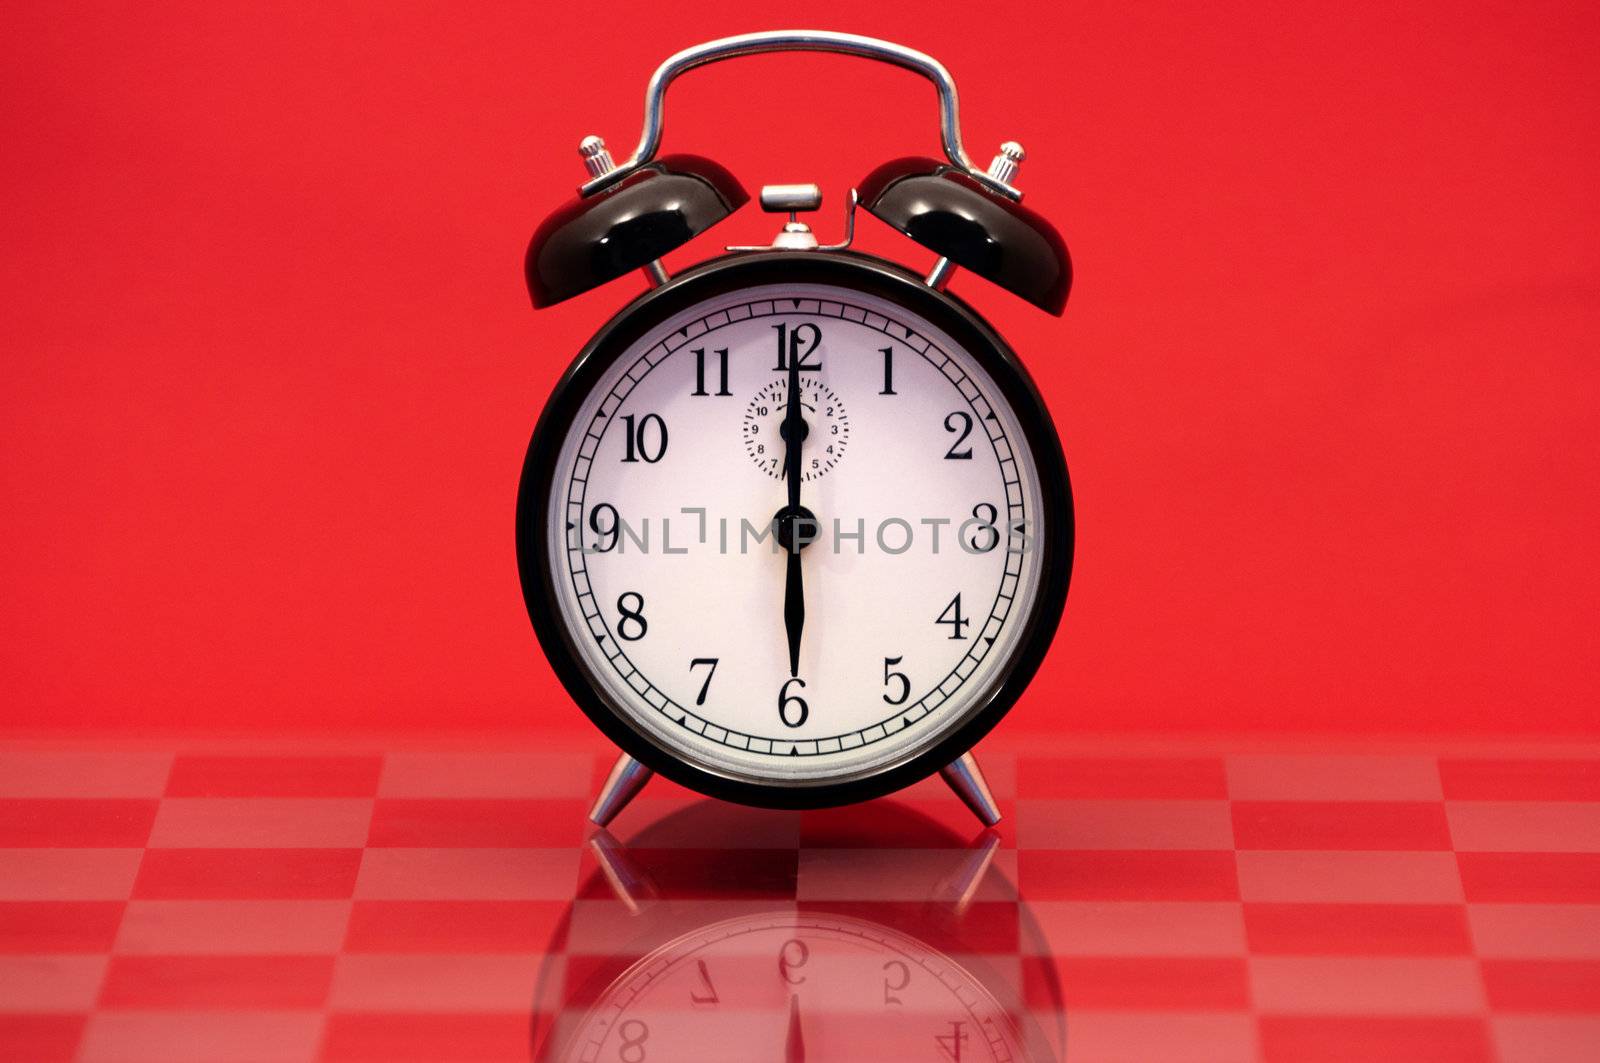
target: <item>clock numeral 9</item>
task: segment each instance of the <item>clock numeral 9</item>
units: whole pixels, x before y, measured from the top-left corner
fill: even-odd
[[[618,1030],[621,1040],[618,1051],[618,1058],[624,1063],[644,1063],[646,1056],[645,1044],[649,1036],[649,1029],[646,1023],[638,1019],[627,1019],[619,1025]]]
[[[822,336],[820,328],[812,323],[802,323],[791,328],[786,322],[771,326],[778,332],[778,356],[775,371],[787,373],[791,358],[800,372],[821,370],[822,362],[808,363],[807,359],[819,346]]]
[[[951,640],[960,640],[963,636],[963,629],[970,625],[971,621],[962,616],[961,603],[961,596],[958,592],[935,622],[941,624],[949,624],[952,628]]]
[[[617,636],[624,641],[638,641],[648,632],[648,623],[643,615],[644,599],[638,592],[624,592],[618,597],[617,606],[620,616],[617,627]],[[628,602],[631,597],[634,603],[630,606]]]
[[[608,552],[616,547],[620,539],[621,531],[620,517],[615,507],[608,503],[600,503],[591,509],[588,520],[589,527],[598,537],[593,552],[601,553]],[[602,528],[600,520],[601,511],[607,511],[609,515],[608,526]],[[605,541],[609,535],[609,542]]]
[[[972,432],[973,422],[971,415],[964,411],[953,411],[944,420],[944,427],[949,432],[959,434],[944,456],[948,460],[971,460],[973,455],[971,446],[958,450]]]
[[[622,419],[625,429],[625,455],[621,461],[633,464],[641,459],[647,463],[656,463],[664,456],[668,443],[668,431],[664,421],[659,415],[651,413],[637,419],[634,415],[624,415]],[[653,422],[656,429],[652,435],[646,435]]]
[[[695,389],[691,392],[691,396],[707,396],[711,394],[706,389],[706,349],[700,348],[692,351],[696,358]],[[729,349],[720,347],[712,352],[718,356],[720,381],[716,396],[731,396],[731,392],[728,388],[728,369]]]
[[[884,681],[886,686],[897,681],[900,685],[898,696],[892,697],[887,693],[882,695],[882,700],[888,704],[897,706],[905,703],[909,696],[910,688],[909,678],[905,673],[891,670],[891,665],[898,665],[903,661],[903,657],[885,657],[884,662]]]
[[[807,703],[801,696],[789,694],[790,687],[796,684],[803,689],[806,685],[803,679],[796,677],[785,681],[780,690],[778,698],[778,711],[781,723],[795,729],[803,725],[809,717],[809,708]]]
[[[790,985],[798,985],[806,981],[805,975],[795,976],[794,972],[805,965],[809,958],[809,947],[801,939],[790,939],[780,948],[778,964],[781,977]]]
[[[995,549],[1001,537],[996,525],[999,513],[996,505],[989,503],[979,503],[972,508],[972,520],[963,523],[962,530],[972,529],[973,534],[966,542],[967,548],[974,553],[986,553]]]

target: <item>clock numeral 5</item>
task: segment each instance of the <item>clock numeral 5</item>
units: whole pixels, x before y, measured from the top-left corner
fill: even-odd
[[[805,723],[809,715],[809,708],[807,703],[801,696],[789,694],[790,687],[797,684],[803,690],[806,685],[803,679],[796,677],[785,681],[780,689],[778,699],[778,711],[781,722],[788,727],[797,728]]]
[[[625,455],[621,461],[633,464],[641,459],[647,463],[656,463],[664,456],[668,443],[668,431],[664,421],[658,414],[650,413],[636,419],[635,415],[626,415],[621,418],[625,428]],[[655,431],[647,435],[653,422]]]
[[[704,705],[709,686],[719,662],[719,658],[696,658],[691,660],[689,667],[691,671],[695,668],[701,666],[709,666],[708,671],[694,703],[698,706]]]
[[[801,372],[821,370],[822,362],[808,362],[807,358],[816,351],[822,337],[821,329],[813,323],[802,323],[791,328],[786,322],[771,326],[778,332],[777,344],[778,353],[775,371],[787,373],[791,358]]]
[[[963,617],[961,606],[961,596],[958,592],[935,622],[941,624],[949,624],[952,628],[951,640],[960,640],[963,636],[963,629],[970,625],[971,621]]]
[[[706,389],[706,349],[700,348],[692,351],[696,358],[695,389],[691,392],[691,396],[707,396],[711,394]],[[712,352],[719,357],[719,386],[715,396],[731,396],[731,392],[728,388],[728,371],[729,349],[720,347]]]
[[[905,703],[909,696],[910,688],[909,678],[905,673],[891,670],[891,665],[898,665],[903,661],[903,657],[885,657],[884,662],[884,681],[886,686],[897,681],[900,685],[898,696],[892,697],[887,693],[882,695],[882,700],[888,704],[897,706]]]
[[[907,988],[911,980],[911,973],[907,963],[897,960],[884,962],[884,1002],[886,1006],[903,1004],[902,999],[894,994]],[[890,974],[891,970],[898,973]]]
[[[617,606],[620,616],[617,627],[617,636],[624,641],[638,641],[648,632],[648,623],[643,615],[644,599],[638,592],[624,592],[618,597]],[[628,605],[630,597],[635,604]]]

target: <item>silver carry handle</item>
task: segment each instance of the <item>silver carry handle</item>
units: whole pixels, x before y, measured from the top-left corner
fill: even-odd
[[[1021,200],[1021,193],[1010,184],[974,166],[964,149],[960,133],[957,89],[951,76],[942,64],[924,53],[886,41],[854,34],[815,30],[752,32],[708,42],[680,51],[666,60],[653,74],[647,87],[643,131],[632,156],[612,169],[601,172],[581,186],[581,194],[587,196],[614,185],[654,159],[660,145],[666,89],[675,78],[693,68],[741,56],[771,52],[794,51],[830,52],[876,60],[919,73],[934,84],[939,94],[941,142],[951,164],[984,187],[1015,202]]]

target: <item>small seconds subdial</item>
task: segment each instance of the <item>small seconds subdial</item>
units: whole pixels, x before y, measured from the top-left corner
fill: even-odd
[[[826,385],[814,380],[802,380],[799,393],[802,410],[801,478],[808,482],[818,479],[834,468],[841,459],[849,442],[850,430],[848,415],[842,402],[834,391]],[[785,380],[780,377],[761,388],[747,405],[742,425],[742,433],[747,454],[760,470],[776,479],[783,479],[786,442],[784,434],[787,408],[787,389]]]

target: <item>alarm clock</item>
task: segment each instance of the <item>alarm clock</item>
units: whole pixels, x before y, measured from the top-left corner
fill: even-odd
[[[597,136],[581,141],[589,180],[536,229],[525,258],[526,284],[537,309],[641,270],[651,286],[608,321],[569,365],[538,419],[523,469],[515,516],[522,591],[539,641],[568,694],[621,752],[590,816],[606,824],[656,772],[709,796],[770,808],[819,807],[876,798],[939,771],[985,824],[1000,815],[971,749],[1017,701],[1047,651],[1064,607],[1073,551],[1073,509],[1066,467],[1053,421],[1023,365],[998,332],[946,286],[961,268],[1060,315],[1072,280],[1067,247],[1050,222],[1022,204],[1015,180],[1024,150],[1008,141],[987,169],[977,169],[961,146],[956,85],[934,58],[897,44],[844,33],[784,30],[716,40],[672,55],[649,80],[643,133],[631,157],[618,164]],[[879,165],[848,196],[844,242],[823,245],[803,218],[822,204],[814,184],[764,185],[759,205],[786,218],[769,247],[739,247],[671,276],[660,259],[747,203],[749,196],[726,168],[699,156],[658,154],[667,86],[685,70],[738,56],[788,50],[833,52],[891,63],[926,77],[937,87],[944,160],[906,157]],[[857,205],[938,257],[922,271],[850,250]]]
[[[557,921],[536,982],[531,1028],[532,1059],[554,1063],[600,1060],[943,1060],[1044,1063],[1065,1057],[1066,1016],[1061,987],[1042,928],[998,863],[1000,836],[988,829],[965,843],[949,827],[890,800],[848,825],[808,825],[805,845],[781,844],[803,833],[795,817],[759,820],[749,813],[723,815],[708,801],[650,818],[623,842],[602,828],[588,840],[576,895]],[[758,848],[706,849],[707,837],[755,838]],[[740,866],[737,886],[729,885],[728,866]]]

